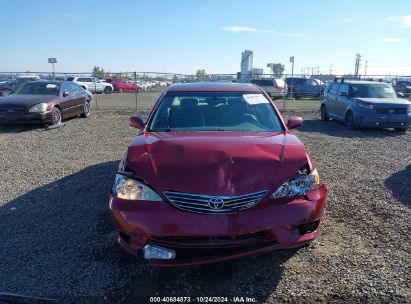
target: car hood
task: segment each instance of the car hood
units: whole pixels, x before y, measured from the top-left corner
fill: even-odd
[[[406,99],[398,98],[357,98],[357,100],[361,100],[362,101],[371,103],[376,104],[387,104],[394,105],[392,104],[399,105],[403,105],[407,106],[411,104],[411,102]]]
[[[17,105],[29,107],[41,103],[46,103],[55,99],[59,97],[58,96],[52,95],[44,95],[23,94],[19,95],[11,95],[4,98],[0,99],[0,105]]]
[[[267,132],[240,132],[222,132],[179,132],[145,133],[138,136],[129,144],[126,163],[136,176],[140,177],[160,193],[167,190],[172,191],[210,195],[229,196],[240,195],[265,190],[275,190],[285,181],[294,176],[307,162],[307,155],[304,147],[300,140],[295,136],[286,132],[275,133]]]

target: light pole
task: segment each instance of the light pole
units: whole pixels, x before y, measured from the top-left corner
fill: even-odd
[[[57,63],[57,59],[55,58],[48,58],[48,63],[51,63],[53,67],[53,79],[55,79],[55,77],[54,64]]]
[[[290,98],[293,98],[293,78],[294,62],[294,56],[292,56],[290,57],[290,61],[292,64],[291,79],[290,86]]]

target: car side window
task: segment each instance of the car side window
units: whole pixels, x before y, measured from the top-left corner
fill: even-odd
[[[335,94],[333,95],[337,94],[338,89],[339,85],[338,83],[333,83],[330,88],[329,90],[329,94]]]
[[[62,86],[62,90],[61,91],[62,93],[67,92],[69,92],[70,94],[70,92],[69,88],[68,83],[63,83]]]
[[[338,91],[338,95],[341,96],[348,96],[349,94],[349,85],[347,84],[341,84]]]
[[[74,94],[80,92],[79,88],[80,88],[79,86],[74,83],[69,83],[68,85],[69,87],[70,92],[69,90],[69,92]]]

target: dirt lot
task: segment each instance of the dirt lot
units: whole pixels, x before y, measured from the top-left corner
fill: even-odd
[[[63,301],[106,302],[148,302],[150,296],[248,296],[265,303],[292,302],[358,302],[383,303],[390,302],[411,303],[411,223],[411,202],[409,192],[411,184],[411,131],[403,134],[388,130],[346,130],[342,124],[335,122],[322,122],[318,120],[318,101],[287,102],[284,117],[299,115],[305,119],[305,125],[295,132],[303,142],[316,163],[322,180],[330,189],[320,237],[308,247],[292,250],[283,250],[264,255],[208,266],[173,269],[152,268],[122,252],[116,244],[107,206],[108,193],[119,160],[136,131],[128,126],[128,114],[134,112],[132,94],[110,95],[97,95],[97,102],[100,110],[87,119],[73,119],[66,121],[64,127],[48,131],[40,131],[30,127],[0,127],[0,173],[0,237],[2,244],[0,254],[0,292],[13,292],[26,295],[59,298]],[[139,96],[138,111],[145,115],[159,92]],[[119,104],[130,111],[103,111]]]

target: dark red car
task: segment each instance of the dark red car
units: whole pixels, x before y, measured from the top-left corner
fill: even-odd
[[[89,117],[92,101],[92,94],[85,90],[75,83],[67,81],[41,80],[26,83],[19,87],[15,93],[0,100],[0,123],[37,122],[55,125],[61,123],[62,119],[80,115],[84,117]]]
[[[118,242],[128,252],[159,266],[171,266],[210,263],[285,248],[301,246],[315,239],[319,233],[319,225],[324,208],[327,191],[326,187],[319,183],[318,172],[300,140],[288,130],[302,125],[302,118],[294,117],[285,123],[276,107],[265,92],[251,84],[219,83],[194,83],[173,85],[163,93],[155,105],[146,123],[136,116],[130,117],[130,124],[140,130],[135,138],[129,145],[128,150],[120,164],[111,193],[109,204],[112,219],[118,232]]]
[[[142,91],[142,88],[139,86],[135,84],[128,81],[122,80],[117,80],[110,83],[113,85],[114,91],[121,92],[134,92],[137,90],[138,92]]]

